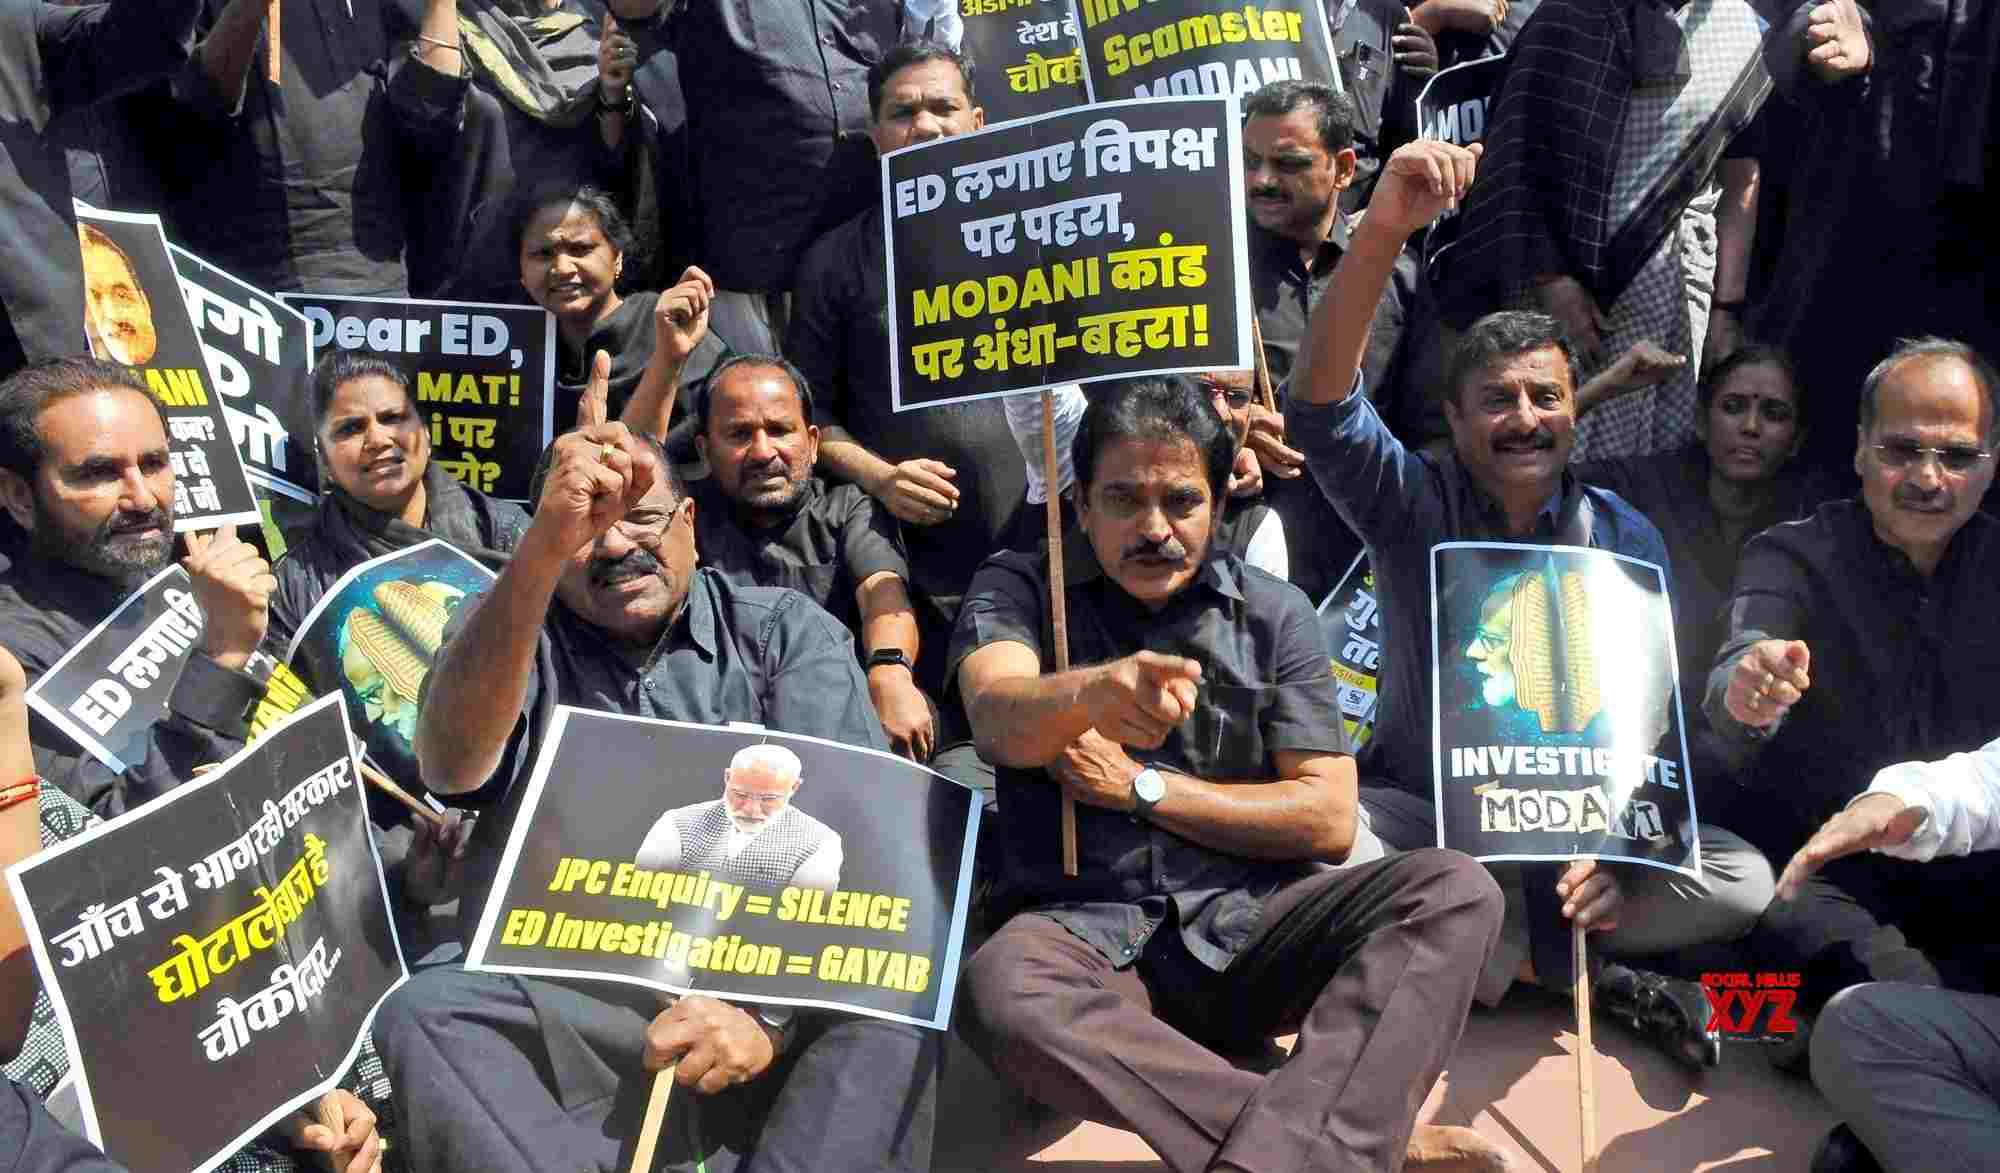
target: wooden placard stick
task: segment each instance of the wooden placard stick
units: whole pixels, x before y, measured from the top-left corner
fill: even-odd
[[[1253,346],[1256,391],[1262,405],[1272,411],[1276,411],[1275,391],[1262,338],[1259,322],[1253,313],[1250,320]]]
[[[1062,520],[1058,465],[1055,441],[1055,410],[1052,390],[1041,391],[1044,477],[1047,495],[1046,510],[1048,541],[1050,601],[1056,672],[1068,671],[1069,657],[1062,541]],[[1062,856],[1064,876],[1075,877],[1078,873],[1076,813],[1074,800],[1065,793],[1061,807]]]
[[[1595,1121],[1594,1071],[1594,1047],[1592,1039],[1592,1015],[1590,999],[1590,981],[1587,963],[1586,929],[1573,921],[1572,930],[1575,1010],[1577,1018],[1578,1095],[1583,1173],[1595,1173],[1598,1167],[1598,1154]]]
[[[281,0],[268,0],[267,15],[267,78],[274,86],[281,83]]]
[[[447,825],[445,817],[425,803],[413,796],[363,759],[360,769],[365,780],[407,807],[416,815],[441,830]]]
[[[630,1173],[651,1173],[658,1139],[663,1123],[675,1077],[676,1065],[670,1065],[656,1073],[645,1113],[637,1139],[633,1159],[629,1168]]]

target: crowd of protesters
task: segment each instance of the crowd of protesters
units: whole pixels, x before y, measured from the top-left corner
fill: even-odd
[[[1342,87],[1282,80],[1240,97],[1250,292],[1276,405],[1239,369],[1071,386],[1054,393],[1055,475],[1043,468],[1039,399],[986,399],[894,412],[878,153],[983,128],[985,86],[952,0],[0,0],[0,501],[13,525],[0,582],[0,864],[155,798],[243,745],[262,676],[329,584],[363,561],[440,537],[499,575],[452,623],[430,686],[405,702],[419,785],[467,814],[436,826],[375,812],[416,975],[381,1007],[359,1077],[229,1166],[535,1172],[623,1168],[645,1073],[671,1066],[700,1107],[700,1128],[666,1130],[663,1170],[928,1170],[934,1132],[983,1107],[939,1096],[940,1070],[976,1054],[1020,1097],[1139,1133],[1173,1170],[1507,1169],[1507,1152],[1469,1130],[1416,1123],[1474,1002],[1499,1007],[1515,984],[1593,983],[1599,1006],[1697,1073],[1724,1060],[1699,971],[1797,971],[1802,1031],[1777,1064],[1817,1084],[1842,1118],[1813,1169],[1979,1169],[2000,1152],[2000,945],[1988,916],[2000,841],[2000,527],[1982,510],[2000,449],[1999,12],[1957,0],[1327,0]],[[743,722],[906,755],[978,790],[996,815],[955,1030],[619,992],[469,971],[457,964],[556,704],[708,724]],[[322,497],[277,564],[231,530],[176,539],[164,416],[131,369],[91,357],[72,200],[162,216],[169,237],[265,290],[540,305],[556,319],[556,398],[576,419],[543,454],[526,510],[459,484],[433,458],[425,411],[394,363],[335,351],[314,370],[310,413]],[[1433,844],[1430,550],[1454,540],[1593,546],[1664,567],[1701,820],[1701,876],[1601,863],[1484,865]],[[140,761],[116,771],[24,707],[21,694],[141,583],[178,558],[207,621]],[[56,1071],[18,918],[0,896],[0,1052],[23,1051],[0,1103],[0,1152],[25,1171],[113,1168],[42,1104]],[[1365,551],[1384,630],[1374,734],[1352,747],[1313,607]],[[1414,95],[1442,67],[1499,54],[1507,61],[1475,148],[1417,138]],[[1079,806],[1081,868],[1066,876],[1049,833],[1062,795]],[[1070,670],[1051,643],[1050,589],[1066,596]],[[1058,584],[1048,555],[1049,498],[1070,534]],[[1596,934],[1590,974],[1572,973],[1570,926]],[[1424,236],[1451,210],[1456,238],[1438,250]],[[1243,1061],[1291,1033],[1291,1056]]]

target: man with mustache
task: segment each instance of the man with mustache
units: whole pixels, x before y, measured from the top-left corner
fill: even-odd
[[[1759,802],[1761,818],[1743,825],[1773,862],[1788,859],[1888,766],[1973,751],[2000,733],[2000,690],[1992,683],[2000,642],[2000,524],[1978,508],[1995,475],[1994,452],[2000,432],[2000,375],[1988,359],[1963,343],[1931,338],[1905,342],[1871,371],[1862,389],[1853,466],[1862,483],[1860,498],[1823,504],[1812,517],[1770,528],[1745,545],[1730,606],[1730,631],[1708,680],[1706,708],[1718,733],[1740,754],[1745,802]],[[1805,972],[1800,1004],[1810,1012],[1846,985],[1873,980],[1962,987],[1977,981],[1994,942],[1989,905],[2000,870],[2000,856],[1986,855],[1924,865],[1868,853],[1834,861],[1767,910],[1759,929],[1773,947],[1760,964]]]
[[[813,423],[813,394],[803,374],[781,356],[735,355],[716,366],[694,405],[696,444],[712,474],[694,485],[696,539],[710,566],[747,585],[789,587],[805,593],[855,634],[865,661],[870,697],[895,750],[923,763],[931,757],[935,725],[932,708],[911,674],[919,653],[919,631],[907,588],[910,572],[895,518],[855,484],[829,484],[815,474],[821,434]]]
[[[531,524],[488,593],[454,616],[421,703],[415,747],[426,786],[488,806],[469,848],[463,925],[477,925],[530,772],[559,704],[710,725],[744,722],[886,751],[849,633],[807,597],[793,590],[748,586],[696,564],[695,505],[675,479],[658,443],[605,420],[610,356],[599,352],[579,412],[580,425],[546,450],[531,489],[538,501]],[[660,1134],[660,1170],[865,1169],[920,1173],[929,1167],[938,1036],[914,1026],[816,1011],[749,1010],[707,996],[684,996],[662,1013],[654,993],[436,968],[421,973],[382,1005],[374,1030],[405,1118],[427,1122],[409,1138],[409,1167],[444,1173],[544,1173],[622,1168],[621,1147],[639,1126],[647,1074],[674,1064],[680,1085]],[[643,777],[604,777],[604,787],[645,785]]]
[[[1570,344],[1556,320],[1540,313],[1502,312],[1476,321],[1462,336],[1448,364],[1448,382],[1439,392],[1453,447],[1441,455],[1412,451],[1392,435],[1371,403],[1355,391],[1370,332],[1373,305],[1409,235],[1461,200],[1473,177],[1480,149],[1417,141],[1393,154],[1311,325],[1286,407],[1289,440],[1304,453],[1315,483],[1368,546],[1384,628],[1376,731],[1360,754],[1361,802],[1376,836],[1391,850],[1435,842],[1431,697],[1431,549],[1439,542],[1469,540],[1588,545],[1668,566],[1663,541],[1655,527],[1615,493],[1577,482],[1565,469],[1574,439],[1577,388]],[[1561,988],[1571,984],[1570,920],[1600,933],[1599,952],[1647,954],[1738,936],[1748,930],[1771,897],[1772,871],[1759,852],[1726,831],[1701,826],[1703,878],[1695,882],[1652,868],[1621,869],[1592,863],[1492,865],[1514,908],[1478,988],[1482,1002],[1495,1004],[1518,977]],[[1698,986],[1612,964],[1598,978],[1599,1005],[1649,1032],[1683,1063],[1712,1065],[1719,1060],[1719,1039],[1707,1030],[1706,999]]]
[[[1038,1103],[1139,1133],[1173,1170],[1392,1169],[1407,1167],[1500,1168],[1504,1159],[1466,1129],[1414,1129],[1415,1111],[1457,1042],[1478,968],[1496,935],[1501,899],[1490,878],[1465,855],[1428,849],[1339,869],[1357,842],[1354,772],[1323,641],[1310,601],[1294,587],[1214,547],[1214,527],[1236,452],[1235,438],[1192,380],[1174,376],[1098,385],[1072,443],[1078,529],[1062,571],[1073,670],[1054,672],[1048,554],[998,553],[977,573],[948,657],[982,754],[998,765],[1000,862],[991,912],[1006,921],[969,962],[959,1030],[991,1066]],[[1292,1030],[1300,1037],[1290,1059],[1266,1076],[1224,1059]],[[1061,797],[1076,802],[1077,868],[1066,877],[1059,850]],[[1451,1164],[1478,1153],[1489,1163]]]
[[[26,547],[0,579],[0,642],[17,656],[32,681],[52,668],[135,589],[174,560],[174,479],[162,411],[142,381],[127,367],[87,357],[32,364],[0,384],[0,503],[27,533]],[[114,771],[37,714],[31,726],[37,766],[42,777],[103,815],[118,815],[191,778],[196,765],[222,761],[241,747],[248,733],[247,715],[263,688],[246,669],[264,636],[274,578],[258,551],[226,528],[211,537],[190,534],[184,565],[206,618],[203,644],[193,652],[143,750],[122,773]]]
[[[1272,378],[1280,384],[1289,376],[1311,312],[1350,241],[1341,201],[1352,191],[1358,171],[1355,101],[1321,84],[1286,81],[1269,84],[1246,98],[1243,149],[1253,301]],[[1359,552],[1360,543],[1307,478],[1300,455],[1284,443],[1284,419],[1274,411],[1253,406],[1254,425],[1247,438],[1264,471],[1267,501],[1292,535],[1316,535],[1293,552],[1287,577],[1316,601],[1333,587]],[[1364,394],[1378,394],[1391,383],[1390,367],[1402,335],[1407,297],[1415,288],[1414,254],[1400,262],[1398,280],[1376,300],[1370,351],[1364,366]]]

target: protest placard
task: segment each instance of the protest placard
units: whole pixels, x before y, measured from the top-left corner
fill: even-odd
[[[337,691],[345,700],[351,725],[361,732],[368,757],[393,778],[409,784],[420,780],[412,742],[422,685],[438,654],[449,619],[469,599],[482,594],[492,585],[494,573],[443,540],[435,539],[361,563],[345,573],[319,598],[299,626],[284,657],[308,688],[322,694]]]
[[[1358,752],[1372,736],[1376,715],[1381,646],[1380,611],[1374,593],[1374,576],[1365,552],[1359,555],[1317,608],[1333,674],[1338,680],[1342,716],[1352,749]]]
[[[1248,367],[1251,353],[1239,127],[1225,99],[1196,98],[1112,103],[1047,115],[894,151],[883,162],[884,227],[889,267],[892,396],[897,411],[1111,377]]]
[[[947,1028],[963,938],[980,804],[975,793],[901,757],[809,737],[645,719],[561,706],[529,781],[467,960],[468,967],[532,975],[603,979],[672,992],[830,1008],[938,1029]],[[799,780],[787,798],[778,777],[796,767]],[[732,855],[729,843],[750,836]]]
[[[324,355],[329,347],[369,352],[395,363],[406,371],[415,405],[429,417],[433,460],[460,482],[488,495],[525,502],[535,463],[553,436],[555,341],[554,316],[536,306],[351,297],[288,292],[280,296],[309,319],[313,352]]]
[[[988,125],[1086,104],[1087,98],[1082,82],[1079,44],[1074,17],[1066,0],[961,0],[963,31],[960,49],[972,60],[979,76],[977,105],[983,107]]]
[[[205,353],[212,387],[220,394],[224,419],[254,486],[309,506],[315,504],[318,482],[312,439],[315,430],[310,385],[312,358],[309,323],[297,310],[184,249],[170,244],[182,292]]]
[[[1070,0],[1081,34],[1086,91],[1093,102],[1150,97],[1221,96],[1239,99],[1274,81],[1305,80],[1342,90],[1324,10],[1318,0],[1260,0],[1219,4],[1211,0]]]
[[[8,869],[9,884],[75,1066],[85,1133],[114,1160],[129,1169],[207,1172],[288,1113],[333,1087],[354,1056],[376,1007],[405,977],[341,707],[328,697],[295,716],[211,774]]]
[[[1597,549],[1455,541],[1432,548],[1434,767],[1440,844],[1486,860],[1611,859],[1700,875],[1693,789],[1681,713],[1669,602],[1660,566]]]
[[[176,532],[258,522],[260,517],[253,489],[231,437],[220,400],[211,393],[206,354],[181,293],[180,281],[157,215],[98,210],[79,203],[75,207],[85,288],[86,338],[93,356],[133,367],[163,408],[176,483],[173,506]]]
[[[1507,58],[1496,56],[1467,61],[1438,72],[1427,82],[1415,101],[1419,137],[1466,147],[1483,142],[1490,104],[1505,73]],[[1424,255],[1427,262],[1436,260],[1456,239],[1459,227],[1458,208],[1448,208],[1428,227],[1424,241]]]
[[[205,618],[192,593],[191,579],[180,565],[171,565],[154,575],[44,673],[25,694],[28,705],[103,764],[120,773],[145,761],[151,726],[166,715],[169,700],[190,656],[203,640]]]

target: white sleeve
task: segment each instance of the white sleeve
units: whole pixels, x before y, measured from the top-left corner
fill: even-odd
[[[1899,763],[1880,770],[1866,794],[1887,793],[1926,812],[1927,818],[1907,843],[1878,849],[1884,854],[1923,862],[1939,856],[1960,856],[1980,851],[2000,849],[2000,739],[1994,739],[1976,751],[1955,753],[1939,761]]]
[[[1287,541],[1281,518],[1275,510],[1268,510],[1245,548],[1244,562],[1289,582],[1289,561]]]
[[[963,26],[957,0],[904,0],[904,39],[911,40],[921,36],[925,27],[935,22],[930,31],[930,39],[940,42],[954,50],[961,49]]]
[[[1045,504],[1048,498],[1043,472],[1042,417],[1039,392],[1004,396],[1002,403],[1010,430],[1024,461],[1028,483],[1028,501],[1032,504]],[[1071,456],[1072,444],[1088,401],[1077,384],[1054,387],[1054,432],[1059,481],[1057,494],[1069,487],[1074,477]]]
[[[648,870],[661,871],[672,871],[678,868],[682,859],[682,846],[673,817],[673,812],[669,811],[658,819],[643,841],[636,858],[637,865]]]
[[[805,859],[794,872],[791,882],[794,886],[832,891],[838,887],[841,868],[844,861],[841,839],[838,833],[829,832],[826,840]]]

